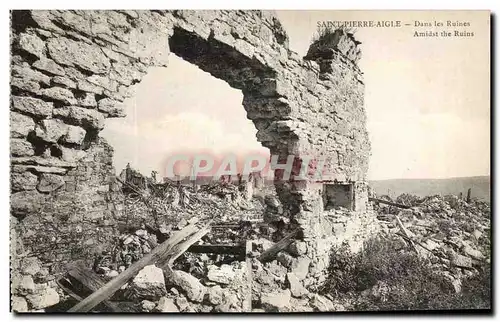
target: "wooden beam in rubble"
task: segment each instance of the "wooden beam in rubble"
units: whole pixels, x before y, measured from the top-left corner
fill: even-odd
[[[264,262],[272,261],[279,252],[284,249],[294,241],[294,237],[296,236],[299,231],[299,229],[297,229],[292,232],[279,241],[269,248],[262,253],[259,258],[259,261]]]
[[[138,261],[134,263],[127,269],[95,292],[73,307],[67,312],[87,312],[103,301],[109,298],[142,269],[146,266],[153,264],[170,256],[174,247],[181,241],[199,231],[198,227],[193,224],[186,226],[183,230],[177,232],[170,238],[158,246]],[[209,224],[203,228],[204,230]]]
[[[392,202],[386,200],[375,198],[370,197],[369,200],[370,201],[372,201],[378,203],[386,204],[392,206],[399,207],[397,208],[409,209],[412,207],[410,206],[401,204]]]

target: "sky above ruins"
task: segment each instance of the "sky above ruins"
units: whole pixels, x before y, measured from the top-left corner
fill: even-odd
[[[290,48],[301,56],[305,55],[319,21],[350,20],[400,20],[413,25],[415,21],[469,21],[471,27],[447,29],[474,32],[474,37],[432,38],[414,38],[414,27],[392,28],[357,28],[356,38],[361,41],[362,58],[358,64],[364,73],[365,100],[372,151],[368,176],[370,180],[398,178],[440,178],[485,175],[490,175],[490,87],[489,26],[485,12],[461,12],[319,11],[282,11],[277,13],[290,38]],[[245,154],[251,151],[267,152],[255,138],[256,129],[248,119],[242,104],[242,93],[172,54],[168,68],[152,68],[137,87],[135,96],[126,101],[128,116],[123,119],[110,119],[102,134],[115,148],[115,165],[118,172],[128,163],[147,175],[153,170],[159,171],[165,158],[176,151],[190,149],[222,154],[226,152]],[[434,28],[419,28],[420,32]]]

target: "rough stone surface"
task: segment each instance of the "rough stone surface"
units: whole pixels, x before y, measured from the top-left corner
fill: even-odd
[[[165,282],[162,269],[157,267],[154,265],[148,265],[141,270],[132,281],[128,289],[128,293],[130,298],[144,299],[157,299],[165,295],[166,291]]]
[[[109,70],[110,64],[109,60],[105,55],[98,47],[90,45],[86,43],[77,41],[62,37],[58,37],[56,38],[51,38],[47,43],[48,53],[53,60],[62,65],[69,66],[77,66],[94,73],[104,73]]]
[[[12,280],[14,285],[16,285],[15,289],[19,294],[26,295],[35,293],[35,284],[32,277],[33,276],[25,275],[19,278],[13,278]]]
[[[34,309],[42,309],[59,303],[60,299],[59,295],[55,289],[47,287],[39,291],[35,294],[31,294],[26,297],[28,301]]]
[[[54,174],[48,173],[44,173],[40,175],[40,180],[37,187],[38,191],[45,193],[47,192],[51,192],[59,188],[65,184],[64,178],[62,176]]]
[[[291,271],[300,281],[304,279],[307,275],[311,261],[308,257],[301,257],[297,259],[292,263]]]
[[[153,302],[147,300],[143,300],[141,303],[143,311],[149,312],[153,310],[156,306],[157,305]]]
[[[34,149],[32,145],[32,144],[27,141],[20,139],[12,139],[10,148],[11,156],[30,156],[34,155]]]
[[[472,260],[468,257],[459,254],[455,254],[452,259],[451,262],[453,265],[464,268],[472,268]]]
[[[80,127],[67,124],[60,120],[54,119],[48,119],[42,121],[35,129],[36,136],[46,142],[53,143],[57,143],[61,138],[65,143],[81,144],[85,137],[86,133],[85,129]]]
[[[42,120],[37,126],[35,130],[36,136],[42,140],[46,142],[53,143],[57,143],[59,139],[60,139],[67,134],[69,129],[70,125],[67,124],[59,120],[55,119],[48,119],[46,120]]]
[[[481,251],[475,249],[469,245],[466,245],[463,249],[464,253],[472,258],[479,260],[483,259],[484,257],[484,256],[481,252]]]
[[[206,287],[201,284],[197,278],[188,273],[178,270],[174,270],[171,277],[171,282],[177,287],[185,293],[188,299],[194,302],[202,302],[204,298],[206,291]]]
[[[99,111],[107,113],[108,117],[123,117],[125,116],[124,107],[123,103],[117,102],[107,98],[103,99],[98,102],[98,109]]]
[[[101,130],[104,126],[104,116],[100,113],[98,111],[80,107],[76,106],[70,106],[68,107],[58,108],[53,111],[54,116],[66,121],[70,124],[73,124],[81,126],[86,129],[96,130],[95,129]]]
[[[47,58],[43,58],[33,63],[33,67],[39,70],[47,72],[54,75],[60,76],[64,76],[65,72],[63,68],[57,64],[52,60]]]
[[[38,94],[41,85],[46,86],[50,86],[50,77],[38,71],[29,68],[25,63],[21,65],[16,65],[12,66],[12,72],[13,80],[10,81],[12,85],[15,85],[18,89],[25,90],[32,93]],[[12,81],[27,82],[29,86],[25,87],[14,82],[14,84]]]
[[[301,297],[308,293],[307,289],[304,288],[302,284],[294,273],[287,273],[287,280],[292,296],[297,297]]]
[[[262,307],[268,312],[277,312],[286,311],[290,306],[291,294],[290,290],[286,290],[278,291],[271,293],[266,293],[262,294],[260,299]]]
[[[14,296],[11,299],[11,305],[12,311],[21,313],[28,312],[28,305],[24,297]]]
[[[72,162],[76,162],[80,160],[85,157],[86,153],[85,151],[72,149],[70,148],[63,147],[59,147],[59,150],[60,148],[62,154],[61,159],[64,161]]]
[[[241,312],[241,305],[237,295],[231,292],[229,293],[224,291],[223,296],[222,303],[216,306],[214,309],[215,312]]]
[[[86,133],[86,131],[82,128],[78,126],[69,126],[66,134],[64,138],[64,142],[74,144],[80,145],[83,141],[85,137]]]
[[[307,244],[304,242],[299,241],[295,241],[290,245],[288,251],[289,249],[290,254],[291,254],[295,256],[300,256],[306,254],[307,250]]]
[[[11,128],[10,132],[11,138],[22,138],[26,137],[29,133],[34,130],[35,126],[35,122],[31,117],[15,112],[10,112],[10,122]]]
[[[95,94],[91,93],[85,93],[84,97],[78,98],[78,103],[80,106],[87,107],[95,107],[97,106],[97,102],[95,98]]]
[[[44,41],[35,35],[32,34],[22,33],[19,36],[19,47],[29,53],[36,56],[37,57],[42,57],[45,51],[45,45]]]
[[[26,257],[28,258],[24,258],[21,262],[21,273],[24,274],[33,276],[38,273],[41,269],[41,264],[39,260],[35,257]]]
[[[173,299],[167,297],[163,297],[159,300],[156,310],[163,313],[172,312],[179,312],[179,310],[177,306],[175,304]]]
[[[236,274],[234,270],[230,265],[224,264],[220,267],[218,267],[214,265],[209,266],[208,269],[207,278],[211,281],[216,282],[222,284],[227,284],[231,283],[234,278],[235,278]]]
[[[25,216],[31,214],[36,214],[40,209],[45,201],[45,197],[36,191],[32,190],[27,191],[22,191],[11,194],[11,199],[10,197],[11,205],[11,213],[16,216]]]
[[[70,79],[66,77],[58,76],[56,76],[52,78],[52,82],[55,84],[59,85],[63,85],[64,87],[69,88],[75,89],[77,84]],[[81,104],[79,99],[77,103]]]
[[[37,98],[12,96],[12,103],[13,101],[12,107],[14,110],[30,114],[39,117],[47,117],[51,115],[53,107],[53,103],[49,102],[46,102],[42,100]]]
[[[16,173],[12,172],[14,173],[11,173],[11,189],[14,191],[28,190],[32,190],[36,188],[38,180],[38,176],[30,172]]]
[[[208,288],[207,292],[208,300],[212,305],[218,305],[222,303],[223,297],[223,291],[221,287],[222,286],[217,285],[209,288]]]
[[[290,267],[293,262],[293,257],[287,253],[283,251],[281,251],[281,252],[277,254],[276,258],[279,263],[285,267]]]
[[[52,100],[58,101],[63,103],[71,105],[75,105],[77,102],[72,92],[69,90],[65,88],[61,87],[51,87],[53,88],[41,89],[40,94],[49,99]]]
[[[318,311],[323,312],[328,312],[335,311],[334,303],[325,297],[317,294],[314,294],[314,295],[310,302],[311,306]]]

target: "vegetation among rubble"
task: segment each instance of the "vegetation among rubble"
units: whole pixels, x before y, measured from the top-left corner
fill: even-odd
[[[446,276],[433,269],[428,260],[420,258],[416,253],[400,250],[398,243],[389,240],[373,239],[368,242],[363,250],[357,254],[351,254],[346,247],[334,250],[332,256],[329,277],[323,291],[337,299],[347,297],[352,299],[352,310],[370,311],[383,310],[397,310],[490,309],[490,266],[484,266],[479,274],[462,280],[462,289],[461,293],[456,293]]]
[[[355,33],[356,33],[356,29],[344,26],[335,27],[332,25],[325,25],[321,28],[318,28],[318,30],[313,36],[312,43],[320,45],[331,48],[336,48],[337,43],[340,36],[345,34],[352,38]]]
[[[328,279],[321,292],[337,299],[349,299],[351,310],[373,311],[378,310],[418,310],[487,309],[491,308],[490,247],[490,211],[489,204],[475,199],[468,202],[455,196],[431,196],[423,198],[405,194],[395,199],[397,203],[408,205],[410,209],[402,211],[392,206],[375,206],[382,226],[382,233],[366,242],[362,250],[356,254],[351,254],[347,245],[332,250]]]
[[[348,58],[355,62],[360,58],[360,51],[357,46],[360,42],[355,39],[353,35],[356,31],[355,29],[344,26],[339,26],[337,27],[327,24],[318,29],[318,30],[313,36],[309,50],[304,58],[307,59],[315,59],[319,58],[332,59],[335,50],[345,53]]]

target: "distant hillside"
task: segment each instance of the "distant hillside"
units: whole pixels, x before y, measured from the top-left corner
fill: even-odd
[[[420,196],[435,195],[435,194],[444,195],[452,194],[457,195],[461,192],[466,196],[468,188],[472,188],[471,195],[485,201],[490,201],[490,176],[478,176],[476,177],[465,177],[441,179],[398,179],[369,181],[370,185],[374,190],[377,195],[387,195],[395,197],[403,193],[408,193]]]

